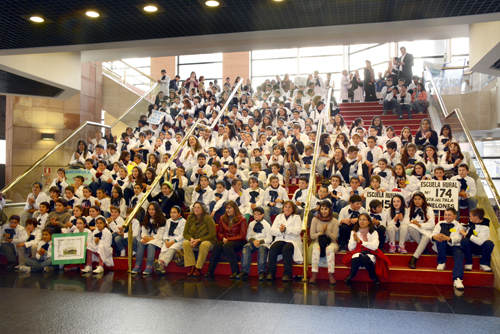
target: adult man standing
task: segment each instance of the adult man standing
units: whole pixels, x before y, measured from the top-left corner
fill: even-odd
[[[160,84],[160,91],[161,91],[166,95],[168,95],[170,78],[167,74],[166,70],[162,68],[161,73],[161,79],[160,79],[156,81]]]
[[[408,84],[411,82],[413,74],[412,72],[412,68],[414,64],[414,60],[413,55],[406,52],[406,48],[403,46],[400,48],[401,56],[398,63],[399,69],[399,78],[403,78],[405,79],[405,83]]]
[[[174,79],[170,81],[169,85],[169,89],[172,90],[173,90],[177,93],[179,89],[178,87],[178,83],[180,79],[180,76],[178,75],[176,75]]]

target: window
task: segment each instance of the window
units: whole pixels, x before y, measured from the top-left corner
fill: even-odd
[[[178,56],[178,69],[177,73],[181,78],[181,80],[185,80],[190,77],[192,71],[196,72],[196,77],[199,79],[200,76],[204,76],[207,83],[216,79],[218,80],[219,84],[222,82],[222,53],[216,53],[212,54],[206,54],[190,55]]]

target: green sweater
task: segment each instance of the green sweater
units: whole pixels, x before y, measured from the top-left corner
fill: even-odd
[[[216,236],[215,223],[213,218],[208,214],[204,216],[202,222],[198,225],[196,224],[197,218],[193,213],[188,218],[186,222],[183,235],[186,240],[195,239],[200,239],[202,243],[204,241],[210,241],[213,245],[217,240]]]

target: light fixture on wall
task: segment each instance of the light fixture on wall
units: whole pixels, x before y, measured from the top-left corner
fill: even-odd
[[[41,135],[41,139],[47,141],[51,141],[55,140],[55,134],[53,133],[42,133]]]

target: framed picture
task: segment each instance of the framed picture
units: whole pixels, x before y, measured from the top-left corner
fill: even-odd
[[[69,264],[76,264],[85,263],[86,257],[86,251],[87,233],[74,233],[70,234],[52,234],[52,243],[53,247],[52,254],[52,265]]]

